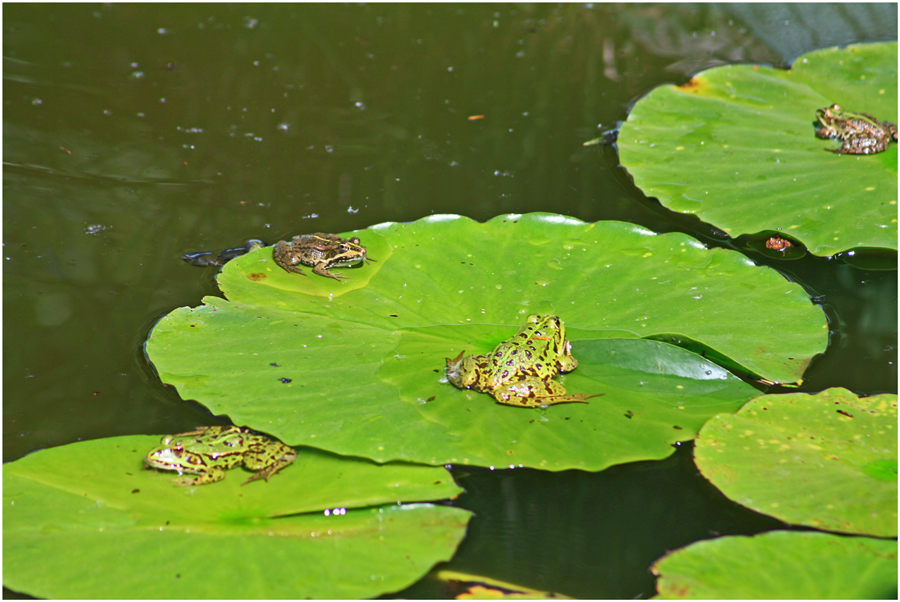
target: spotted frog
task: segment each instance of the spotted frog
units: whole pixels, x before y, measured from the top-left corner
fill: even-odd
[[[243,484],[262,478],[269,479],[274,473],[291,464],[297,455],[294,449],[278,441],[244,427],[211,426],[198,428],[189,432],[163,437],[160,446],[150,451],[144,460],[149,467],[175,471],[180,475],[187,473],[200,475],[194,478],[178,479],[173,481],[180,486],[202,485],[224,479],[226,470],[241,464],[256,473]]]
[[[474,355],[464,356],[464,351],[456,358],[446,358],[448,380],[458,388],[470,389],[491,394],[499,403],[522,407],[534,407],[573,402],[587,403],[587,399],[600,394],[579,394],[567,395],[564,386],[552,380],[560,373],[570,372],[578,366],[578,362],[571,354],[571,344],[565,337],[565,327],[558,316],[532,314],[514,336],[499,344],[490,355]]]
[[[816,136],[820,138],[830,138],[842,143],[838,149],[825,149],[838,154],[871,154],[886,150],[892,140],[896,141],[898,137],[898,129],[896,125],[887,121],[880,122],[871,115],[863,113],[857,113],[845,110],[835,103],[829,107],[816,110],[817,123]]]
[[[275,262],[287,271],[306,275],[296,266],[300,264],[314,268],[313,273],[338,280],[349,277],[334,274],[328,271],[330,268],[346,266],[361,262],[376,261],[366,256],[366,248],[360,244],[360,239],[356,237],[345,239],[334,234],[322,233],[316,233],[307,235],[299,235],[294,237],[291,242],[281,241],[274,246],[273,255]]]

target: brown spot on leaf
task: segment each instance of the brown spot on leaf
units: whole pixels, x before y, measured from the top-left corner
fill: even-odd
[[[704,85],[701,81],[696,78],[692,78],[692,79],[678,87],[680,90],[697,93]]]

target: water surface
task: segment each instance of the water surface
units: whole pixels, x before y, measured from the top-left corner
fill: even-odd
[[[753,62],[786,66],[797,54],[828,45],[896,38],[896,5],[698,5],[234,5],[132,5],[6,4],[4,9],[4,461],[73,441],[126,434],[175,432],[217,420],[158,381],[143,353],[143,343],[154,322],[173,309],[217,293],[212,272],[190,267],[178,258],[183,252],[231,248],[252,237],[271,242],[302,232],[343,232],[387,221],[411,221],[431,214],[456,213],[482,221],[505,212],[554,211],[588,221],[614,219],[636,223],[658,232],[684,231],[712,245],[726,245],[695,219],[671,214],[633,187],[612,146],[582,146],[625,119],[631,104],[659,84],[681,84],[697,71],[718,64]],[[468,493],[458,503],[478,513],[450,569],[486,572],[495,578],[581,597],[652,596],[648,564],[667,550],[719,532],[752,532],[773,527],[772,521],[732,505],[695,474],[688,449],[663,462],[623,466],[599,473],[519,471],[456,471]],[[815,295],[831,319],[832,345],[806,375],[806,391],[844,385],[862,395],[896,390],[896,271],[864,271],[835,261],[808,258],[775,266]]]

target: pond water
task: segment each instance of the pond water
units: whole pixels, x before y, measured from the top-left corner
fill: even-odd
[[[252,237],[272,243],[301,232],[343,232],[387,221],[409,222],[431,214],[454,213],[482,221],[503,213],[555,212],[585,220],[623,220],[660,232],[683,231],[712,246],[725,246],[698,220],[671,213],[635,189],[611,145],[583,146],[626,119],[630,105],[660,84],[685,82],[695,72],[719,64],[754,62],[786,67],[798,54],[829,45],[897,39],[896,5],[263,5],[5,5],[4,10],[4,463],[40,449],[80,440],[129,434],[172,433],[217,420],[161,383],[144,356],[143,344],[155,321],[176,307],[198,305],[203,295],[218,295],[213,272],[186,265],[182,253],[235,247]],[[695,473],[687,443],[667,461],[615,467],[602,473],[464,470],[453,473],[468,492],[455,503],[476,511],[467,538],[447,567],[582,598],[651,596],[655,590],[647,566],[668,550],[720,533],[753,533],[781,524],[732,504]],[[747,253],[802,284],[829,315],[832,346],[806,373],[803,391],[842,385],[861,395],[897,391],[897,271],[864,270],[814,257],[783,263]],[[405,596],[447,595],[423,581]]]

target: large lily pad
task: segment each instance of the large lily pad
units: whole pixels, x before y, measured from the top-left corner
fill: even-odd
[[[655,563],[651,569],[658,578],[656,599],[897,599],[897,542],[868,538],[853,538],[821,533],[775,531],[750,537],[737,536],[701,541],[671,553]]]
[[[382,461],[398,459],[435,464],[522,465],[558,470],[573,468],[599,470],[615,463],[667,457],[672,441],[691,439],[701,424],[715,413],[735,410],[756,392],[707,360],[669,345],[636,337],[669,335],[702,343],[713,351],[771,380],[794,381],[828,339],[824,316],[799,286],[733,252],[707,249],[683,234],[656,235],[642,228],[617,222],[589,224],[560,216],[536,214],[497,218],[485,224],[454,216],[439,216],[408,224],[386,224],[358,233],[377,263],[343,273],[353,278],[347,283],[287,273],[273,263],[270,248],[253,252],[226,265],[219,282],[230,301],[206,297],[203,307],[177,309],[155,326],[146,348],[163,381],[176,385],[180,393],[235,421],[273,434],[291,444],[304,444]],[[485,394],[460,391],[443,380],[444,358],[467,352],[486,352],[511,335],[531,312],[556,313],[564,318],[580,367],[562,379],[570,392],[604,393],[587,404],[566,404],[540,411],[502,406]]]
[[[829,255],[859,247],[881,247],[897,250],[897,144],[892,143],[887,151],[872,155],[838,155],[824,150],[838,147],[834,142],[814,136],[815,110],[836,103],[850,110],[870,113],[883,120],[897,121],[897,43],[884,43],[818,50],[798,58],[790,71],[752,65],[722,66],[702,72],[682,86],[660,86],[638,102],[619,132],[618,144],[621,161],[643,191],[674,211],[693,214],[735,236],[776,230],[806,244],[814,255]]]
[[[749,402],[735,414],[720,414],[704,425],[696,441],[695,458],[701,473],[731,499],[745,506],[788,522],[834,531],[895,537],[897,533],[897,395],[888,394],[859,398],[845,389],[830,389],[816,395],[798,393],[761,396]]]
[[[446,498],[461,492],[445,469],[410,465],[377,465],[365,460],[342,458],[302,447],[297,461],[271,478],[241,486],[249,473],[233,469],[222,482],[196,487],[174,487],[173,474],[141,470],[143,455],[160,441],[158,437],[130,436],[82,442],[41,451],[3,466],[3,575],[5,587],[39,597],[59,598],[179,598],[361,598],[396,591],[414,583],[437,562],[450,559],[463,536],[470,513],[460,509],[413,502]]]

